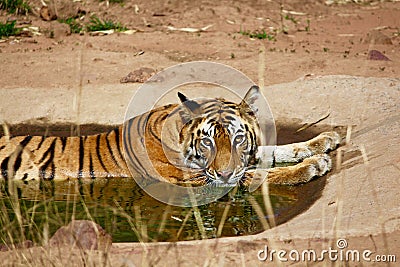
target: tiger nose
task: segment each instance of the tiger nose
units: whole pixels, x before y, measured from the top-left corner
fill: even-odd
[[[217,171],[218,176],[224,180],[225,181],[226,181],[232,176],[233,172],[228,170],[223,170],[225,171]]]

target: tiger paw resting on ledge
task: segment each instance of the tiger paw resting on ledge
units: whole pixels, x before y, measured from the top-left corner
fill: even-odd
[[[247,185],[252,181],[254,167],[263,159],[263,147],[260,147],[260,129],[257,122],[255,101],[260,95],[259,88],[253,85],[240,103],[234,103],[221,99],[209,99],[191,100],[182,94],[178,94],[182,104],[173,104],[162,106],[131,119],[122,126],[110,132],[87,136],[71,137],[18,136],[14,137],[6,136],[0,137],[0,178],[22,180],[57,180],[108,177],[131,177],[128,164],[144,177],[149,177],[180,185],[200,185],[209,184],[217,186],[233,186],[237,184]],[[268,183],[291,184],[305,183],[328,172],[331,168],[331,159],[326,153],[334,149],[339,145],[341,138],[336,132],[326,132],[308,141],[274,147],[273,162],[296,162],[294,166],[271,168],[266,171]]]

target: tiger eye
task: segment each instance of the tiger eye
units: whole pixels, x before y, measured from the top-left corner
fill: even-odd
[[[204,139],[203,137],[201,141],[204,146],[211,147],[213,143],[212,142],[209,138],[205,137]]]
[[[245,138],[245,136],[243,135],[237,135],[234,139],[234,143],[237,144],[239,144],[243,142]]]

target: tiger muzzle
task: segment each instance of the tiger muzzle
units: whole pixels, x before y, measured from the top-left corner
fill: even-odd
[[[233,176],[233,172],[229,170],[225,170],[223,171],[217,171],[216,173],[219,180],[220,178],[223,182],[227,183],[232,176]]]

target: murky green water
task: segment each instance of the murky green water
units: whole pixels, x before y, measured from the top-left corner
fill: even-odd
[[[40,244],[49,237],[60,227],[67,224],[73,219],[86,219],[93,220],[102,226],[107,232],[111,234],[114,242],[157,241],[166,241],[189,240],[207,238],[214,238],[218,236],[234,236],[254,234],[263,231],[266,224],[280,224],[300,213],[311,205],[318,198],[325,183],[325,179],[318,179],[310,183],[294,187],[286,186],[269,186],[270,193],[269,198],[275,215],[268,215],[261,190],[251,193],[243,189],[234,190],[229,194],[216,202],[196,208],[186,208],[169,206],[158,201],[149,196],[135,184],[134,179],[128,178],[118,179],[114,178],[83,182],[49,182],[11,183],[1,182],[0,199],[0,239],[6,243],[15,243],[26,238]],[[255,212],[261,208],[262,214]]]

